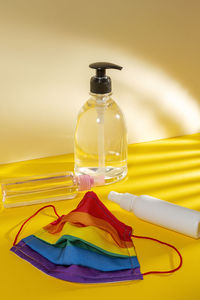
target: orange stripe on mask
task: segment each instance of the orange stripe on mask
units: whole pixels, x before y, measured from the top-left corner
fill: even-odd
[[[51,223],[44,227],[44,229],[49,232],[47,233],[55,234],[62,231],[63,227],[66,222],[69,222],[77,226],[83,227],[90,226],[94,226],[106,231],[110,234],[119,247],[123,248],[127,248],[133,247],[133,245],[132,241],[125,241],[121,240],[117,231],[111,224],[104,220],[99,218],[97,218],[88,213],[84,212],[73,212],[73,211],[68,214],[61,217],[55,222]]]

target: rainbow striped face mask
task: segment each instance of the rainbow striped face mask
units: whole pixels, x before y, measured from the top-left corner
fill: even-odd
[[[104,205],[98,198],[94,192],[87,192],[77,208],[66,215],[59,216],[56,211],[54,206],[48,205],[40,209],[23,224],[15,239],[14,245],[10,250],[48,275],[64,280],[72,282],[85,283],[99,283],[112,282],[143,279],[143,275],[156,272],[148,272],[141,275],[140,266],[131,237],[139,237],[132,234],[132,228],[119,221]],[[38,213],[42,209],[47,207],[53,207],[58,219],[44,227],[33,235],[28,236],[16,244],[17,239],[20,232],[27,221]],[[169,274],[180,267],[167,272]]]

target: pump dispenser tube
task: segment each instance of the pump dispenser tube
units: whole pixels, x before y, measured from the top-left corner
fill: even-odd
[[[143,220],[166,228],[177,232],[197,239],[200,238],[200,212],[190,209],[165,201],[150,196],[144,195],[140,196],[136,196],[128,193],[109,192],[108,199],[120,205],[120,207],[132,212],[138,217]]]
[[[98,108],[97,106],[97,113],[98,131],[98,149],[99,163],[99,167],[98,172],[99,174],[103,174],[104,173],[105,163],[104,143],[104,108],[103,106],[99,106]]]

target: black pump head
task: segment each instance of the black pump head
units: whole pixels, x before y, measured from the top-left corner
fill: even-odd
[[[122,68],[121,66],[114,64],[106,62],[99,62],[88,65],[91,68],[96,69],[96,76],[93,76],[90,81],[90,92],[92,93],[99,94],[103,94],[110,93],[111,91],[111,78],[108,76],[106,76],[106,69],[116,69],[121,70]]]

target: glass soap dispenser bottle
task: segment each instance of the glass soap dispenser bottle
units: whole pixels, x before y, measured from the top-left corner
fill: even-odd
[[[75,132],[75,173],[78,175],[103,176],[105,184],[109,184],[120,180],[127,175],[127,131],[123,115],[119,107],[111,97],[111,78],[106,75],[106,69],[116,69],[121,71],[122,67],[111,63],[103,62],[98,62],[89,65],[89,67],[96,70],[96,75],[91,78],[90,83],[90,98],[83,106],[78,114]]]

